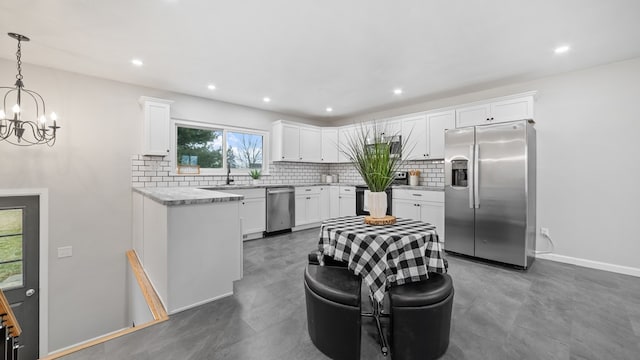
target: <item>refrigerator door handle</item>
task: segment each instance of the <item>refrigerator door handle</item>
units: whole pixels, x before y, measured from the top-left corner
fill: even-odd
[[[479,187],[479,145],[477,144],[475,145],[474,158],[473,156],[474,161],[473,168],[474,168],[473,175],[473,188],[474,194],[473,194],[475,201],[474,208],[480,208]]]
[[[474,187],[475,165],[474,161],[469,161],[469,172],[468,176],[469,182],[468,188],[469,194],[469,208],[474,208]],[[474,145],[470,145],[469,148],[469,159],[475,159],[474,152]]]

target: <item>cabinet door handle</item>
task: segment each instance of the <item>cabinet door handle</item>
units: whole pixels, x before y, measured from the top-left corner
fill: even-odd
[[[493,119],[495,118],[491,117],[491,121],[495,120]]]
[[[415,193],[411,195],[421,197],[422,195],[423,194],[419,194]]]
[[[486,121],[490,121],[490,118],[486,118]]]
[[[305,191],[311,191],[311,189],[305,189]]]
[[[169,153],[170,151],[171,150],[167,149],[166,152]]]

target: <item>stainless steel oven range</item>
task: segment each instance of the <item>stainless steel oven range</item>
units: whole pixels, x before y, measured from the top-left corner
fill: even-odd
[[[356,215],[369,215],[367,200],[368,189],[367,185],[357,185],[356,188]],[[394,178],[393,185],[408,185],[408,176],[407,172],[401,171],[396,173]],[[387,215],[392,215],[392,187],[388,187],[386,191],[387,197]]]

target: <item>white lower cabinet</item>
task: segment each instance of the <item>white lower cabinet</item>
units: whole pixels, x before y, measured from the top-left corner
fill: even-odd
[[[320,197],[319,202],[320,216],[321,220],[325,220],[331,217],[330,213],[331,209],[330,198],[330,186],[320,186]]]
[[[245,189],[225,190],[220,192],[230,193],[244,196],[244,199],[240,201],[240,217],[242,220],[242,232],[244,240],[253,239],[262,236],[262,232],[266,231],[266,197],[264,188],[259,188],[255,189]]]
[[[339,207],[339,217],[348,216],[355,216],[356,214],[355,210],[356,204],[355,187],[349,186],[339,186],[339,197],[338,201]]]
[[[444,240],[444,192],[436,191],[413,190],[403,189],[393,189],[393,215],[399,218],[407,218],[426,222],[436,226],[436,230],[440,238]]]
[[[266,202],[264,196],[261,198],[246,198],[241,202],[240,211],[240,215],[243,220],[243,235],[246,235],[254,233],[261,233],[266,230],[265,223],[266,213],[265,215]]]
[[[309,224],[317,223],[322,221],[320,205],[321,199],[321,186],[312,186],[308,187],[295,187],[295,225],[296,227]]]
[[[399,218],[420,219],[420,209],[417,205],[417,203],[415,200],[397,199],[393,199],[392,209],[394,216]]]
[[[133,191],[133,207],[132,212],[134,229],[141,229],[133,234],[142,238],[134,239],[135,249],[146,272],[170,315],[234,293],[233,282],[242,278],[243,252],[240,223],[240,201],[228,201],[197,204],[167,205]]]
[[[330,186],[329,189],[329,218],[335,218],[340,216],[340,188],[337,186]]]

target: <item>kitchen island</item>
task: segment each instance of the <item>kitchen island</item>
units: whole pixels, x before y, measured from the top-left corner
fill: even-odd
[[[133,246],[137,253],[143,266],[169,314],[184,310],[233,294],[233,281],[242,278],[242,240],[241,219],[239,213],[242,196],[214,191],[191,188],[170,188],[133,188],[132,195],[133,223]]]

